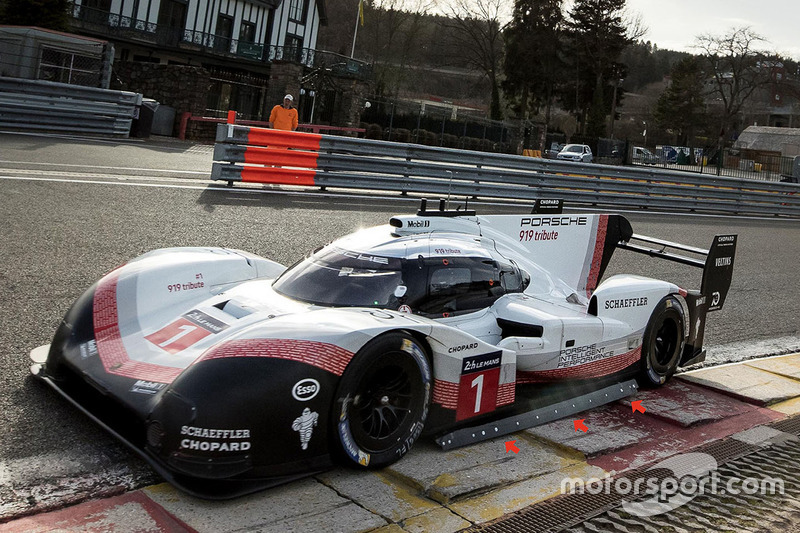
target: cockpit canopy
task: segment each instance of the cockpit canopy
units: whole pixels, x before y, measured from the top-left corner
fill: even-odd
[[[343,307],[367,307],[397,310],[436,318],[458,315],[488,307],[498,298],[507,293],[523,292],[531,278],[512,261],[483,257],[469,257],[455,256],[404,258],[381,256],[348,250],[335,245],[328,245],[287,270],[274,284],[274,289],[279,293],[290,298],[324,306]]]

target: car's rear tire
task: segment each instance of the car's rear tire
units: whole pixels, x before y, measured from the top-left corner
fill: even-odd
[[[656,306],[646,327],[642,347],[640,380],[644,386],[653,387],[663,385],[676,371],[682,355],[685,342],[685,318],[682,303],[675,297],[670,295],[662,299]]]
[[[392,332],[373,339],[356,354],[345,371],[337,389],[332,414],[333,445],[334,453],[340,456],[345,464],[358,468],[380,468],[393,463],[407,453],[422,431],[428,412],[432,385],[430,364],[423,346],[409,334],[402,332]]]

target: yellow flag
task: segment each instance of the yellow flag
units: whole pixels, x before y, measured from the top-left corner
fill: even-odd
[[[363,0],[359,0],[359,15],[360,25],[363,26],[364,24],[364,19],[363,4]]]

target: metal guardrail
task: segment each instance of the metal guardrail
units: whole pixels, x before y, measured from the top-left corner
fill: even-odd
[[[142,102],[142,95],[137,93],[110,90],[37,80],[0,77],[0,127],[4,128],[106,135],[128,137],[137,108]]]
[[[238,181],[274,184],[390,191],[532,201],[544,197],[558,197],[575,204],[772,216],[800,217],[800,184],[755,181],[652,169],[584,164],[511,155],[485,153],[400,143],[291,132],[221,123],[217,130],[211,179],[227,181],[229,186]]]

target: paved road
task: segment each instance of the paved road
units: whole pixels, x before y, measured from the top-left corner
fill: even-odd
[[[111,486],[132,487],[154,479],[148,469],[53,394],[28,378],[27,354],[31,348],[48,342],[64,312],[80,293],[103,274],[136,255],[158,247],[193,245],[228,246],[252,251],[289,265],[306,251],[360,227],[384,223],[390,214],[413,211],[416,205],[398,198],[385,199],[321,194],[278,194],[261,187],[231,190],[210,188],[208,181],[179,172],[191,172],[192,166],[211,163],[207,147],[189,151],[179,146],[171,154],[170,175],[183,178],[137,178],[147,173],[120,170],[85,173],[84,166],[99,165],[102,144],[88,147],[76,141],[68,150],[59,142],[43,145],[0,136],[0,161],[21,161],[0,166],[0,265],[0,428],[0,503],[19,498],[9,489],[22,481],[48,483],[54,472],[72,476],[72,486],[51,486],[50,491],[104,490]],[[764,220],[631,214],[634,231],[706,248],[715,232],[739,232],[740,238],[734,281],[726,308],[711,318],[706,338],[717,361],[800,347],[800,286],[797,282],[800,242],[797,221]],[[699,271],[622,252],[612,262],[610,273],[626,271],[670,279],[690,288],[699,285]],[[159,166],[133,150],[124,164],[158,170]],[[482,212],[519,212],[519,208],[495,206],[479,207]],[[753,343],[775,338],[783,338],[779,347]],[[33,154],[48,154],[41,159],[24,158],[25,143]],[[130,147],[113,145],[114,154]],[[165,160],[160,151],[156,162]]]
[[[167,137],[154,137],[146,142],[140,139],[89,139],[66,135],[52,135],[9,133],[0,131],[0,167],[50,171],[55,170],[70,172],[156,176],[173,176],[205,178],[210,176],[213,146],[183,142]]]

